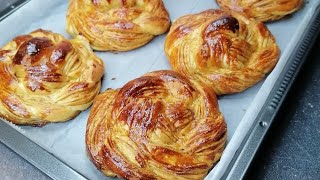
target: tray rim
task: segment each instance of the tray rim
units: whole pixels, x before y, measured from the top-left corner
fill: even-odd
[[[280,109],[280,108],[292,85],[300,71],[316,40],[313,36],[317,37],[320,33],[320,6],[316,10],[307,26],[306,30],[300,38],[298,44],[294,47],[295,53],[291,54],[276,83],[269,95],[263,106],[260,110],[258,115],[234,156],[228,166],[221,179],[243,179],[264,138]],[[28,138],[7,123],[0,119],[0,142],[15,152],[49,177],[53,179],[87,179],[81,173],[75,170],[54,155],[50,153]],[[0,12],[0,22],[26,4],[32,0],[19,0]],[[280,85],[286,84],[285,89]],[[282,87],[281,94],[278,93]]]
[[[0,22],[8,16],[17,10],[24,5],[30,1],[31,0],[17,0],[17,1],[1,11],[0,12]]]

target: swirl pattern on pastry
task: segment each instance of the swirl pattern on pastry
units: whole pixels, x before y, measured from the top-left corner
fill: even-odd
[[[205,177],[208,171],[219,159],[224,148],[226,137],[226,125],[223,117],[219,110],[215,94],[205,87],[200,86],[196,83],[173,71],[155,71],[147,74],[128,83],[118,90],[108,90],[97,96],[93,104],[87,125],[86,136],[86,143],[89,156],[96,166],[105,174],[109,176],[116,176],[128,179],[201,179]]]
[[[95,55],[90,47],[89,43],[84,37],[79,36],[70,41],[58,34],[39,29],[27,35],[18,36],[3,47],[0,51],[0,116],[16,124],[29,125],[43,125],[49,122],[60,122],[68,120],[72,118],[85,109],[92,103],[94,97],[99,93],[101,84],[101,78],[104,71],[103,62]]]
[[[155,36],[163,34],[169,29],[170,23],[169,15],[162,1],[163,0],[70,0],[67,16],[67,32],[73,36],[75,36],[80,34],[89,39],[92,49],[104,51],[128,51],[142,46],[152,40]]]
[[[245,17],[237,13],[232,13],[232,15],[220,10],[208,10],[197,14],[189,15],[180,18],[174,22],[167,36],[165,44],[165,52],[173,69],[193,79],[203,83],[212,88],[219,95],[240,92],[252,86],[262,79],[265,75],[273,69],[278,60],[280,51],[273,36],[264,24]]]
[[[217,2],[221,7],[223,9],[227,11],[236,11],[242,13],[243,13],[250,18],[254,18],[258,21],[266,22],[267,21],[274,21],[283,18],[283,17],[292,13],[298,10],[302,5],[304,1],[305,0],[216,0]]]

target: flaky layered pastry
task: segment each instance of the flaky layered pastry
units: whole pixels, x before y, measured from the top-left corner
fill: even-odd
[[[250,18],[254,18],[258,21],[274,21],[279,19],[298,10],[302,5],[304,1],[305,0],[216,0],[217,2],[221,7],[223,9],[227,11],[236,11],[242,13],[243,13]]]
[[[90,47],[89,43],[84,37],[78,36],[74,39],[69,41],[61,35],[40,29],[25,35],[18,36],[0,49],[0,116],[16,124],[33,125],[43,125],[49,122],[60,122],[68,120],[72,118],[85,109],[92,103],[93,99],[99,92],[104,69],[102,61],[94,54]]]
[[[279,49],[273,36],[264,24],[245,17],[236,13],[229,14],[220,10],[208,10],[197,14],[187,15],[174,22],[166,39],[165,46],[165,51],[168,58],[173,69],[197,81],[204,83],[213,89],[218,95],[240,92],[255,84],[263,78],[265,74],[271,71],[277,63],[279,56]]]
[[[93,104],[87,125],[86,136],[86,143],[89,156],[96,166],[105,174],[109,176],[116,176],[127,179],[203,179],[206,175],[208,171],[220,157],[225,145],[226,137],[226,125],[223,117],[219,110],[215,94],[205,87],[201,86],[195,82],[184,77],[173,71],[156,71],[145,75],[128,83],[118,90],[107,90],[102,94],[98,95]]]
[[[107,51],[128,51],[143,46],[156,36],[164,33],[169,29],[170,23],[169,15],[162,1],[163,0],[70,0],[67,16],[67,32],[73,36],[75,36],[80,34],[89,39],[92,48],[96,50]]]

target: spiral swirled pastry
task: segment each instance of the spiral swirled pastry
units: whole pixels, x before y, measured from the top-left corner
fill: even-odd
[[[96,50],[107,51],[128,51],[142,46],[152,40],[155,36],[163,34],[169,29],[170,23],[169,15],[162,1],[163,0],[70,0],[67,16],[67,32],[73,36],[81,34],[82,35],[89,39],[92,48]]]
[[[97,96],[93,104],[87,125],[86,136],[86,143],[89,156],[96,166],[105,174],[109,176],[116,176],[127,179],[201,179],[205,177],[208,171],[220,157],[225,145],[226,137],[226,125],[223,117],[219,110],[215,94],[205,87],[200,86],[195,82],[184,77],[173,71],[155,71],[147,74],[128,83],[118,90],[108,90]]]
[[[220,10],[208,10],[197,14],[187,15],[174,22],[167,36],[165,44],[165,52],[173,69],[180,72],[188,77],[205,84],[212,88],[218,95],[240,92],[252,86],[262,79],[265,75],[273,69],[278,60],[280,51],[273,36],[264,24],[245,17],[236,13],[229,14]]]
[[[31,125],[43,125],[49,122],[59,122],[69,120],[88,107],[92,102],[94,97],[98,94],[104,69],[102,61],[95,55],[91,49],[88,41],[84,38],[79,36],[74,39],[69,41],[62,36],[52,32],[40,29],[25,35],[17,36],[0,50],[0,116],[16,124]]]
[[[219,5],[220,5],[222,9],[229,11],[236,11],[242,13],[243,13],[250,18],[254,18],[258,21],[263,21],[261,22],[270,21],[274,21],[283,18],[283,17],[292,13],[298,10],[302,5],[304,1],[305,0],[216,0]]]

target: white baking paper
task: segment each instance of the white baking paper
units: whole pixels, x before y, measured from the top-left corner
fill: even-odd
[[[247,133],[271,90],[275,82],[302,33],[310,19],[312,14],[320,3],[318,0],[310,1],[298,12],[282,20],[268,24],[269,28],[274,35],[280,48],[282,53],[281,58],[277,66],[272,73],[268,76],[267,80],[259,83],[253,87],[239,94],[229,95],[219,97],[219,104],[228,126],[227,142],[228,143],[220,161],[217,165],[209,174],[206,179],[219,179],[224,173],[227,167],[243,139]],[[85,132],[86,124],[90,108],[72,120],[66,123],[50,124],[40,128],[36,127],[27,127],[23,126],[16,129],[68,165],[89,179],[109,179],[99,171],[95,167],[88,159],[86,155],[85,144]],[[102,91],[108,88],[119,88],[129,81],[153,70],[170,69],[169,65],[163,50],[165,34],[156,38],[144,47],[128,52],[119,53],[101,52],[96,52],[99,57],[105,62],[105,76],[103,80]],[[64,0],[32,0],[0,23],[0,45],[1,47],[17,35],[26,34],[38,28],[46,29],[63,35],[68,38],[72,38],[65,32],[66,22],[66,14],[68,1]],[[164,0],[172,21],[183,15],[200,12],[212,8],[219,8],[214,0]]]

